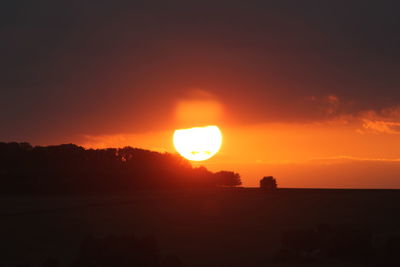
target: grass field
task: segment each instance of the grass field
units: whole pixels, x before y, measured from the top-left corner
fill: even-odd
[[[280,238],[282,231],[294,228],[313,227],[320,223],[347,224],[369,229],[376,234],[395,232],[400,230],[400,191],[392,190],[332,190],[282,189],[275,193],[267,193],[254,189],[238,189],[203,192],[143,192],[130,196],[48,196],[44,197],[14,196],[0,196],[0,226],[1,245],[0,266],[14,266],[19,263],[29,262],[34,263],[40,262],[49,255],[69,260],[74,256],[81,240],[88,234],[103,236],[110,234],[134,234],[140,236],[151,234],[157,238],[162,251],[176,253],[182,260],[185,266],[275,266],[268,263],[268,259],[274,255],[280,246]]]

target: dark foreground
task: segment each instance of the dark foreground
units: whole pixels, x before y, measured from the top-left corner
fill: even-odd
[[[0,266],[14,266],[27,263],[38,265],[50,256],[61,259],[61,266],[68,266],[76,255],[81,241],[89,234],[95,237],[105,237],[111,235],[119,235],[154,236],[158,241],[159,246],[163,253],[178,255],[184,266],[295,266],[293,262],[277,262],[272,260],[282,247],[282,234],[292,229],[312,229],[321,224],[346,225],[362,231],[367,231],[378,237],[395,234],[400,231],[400,190],[328,190],[282,189],[274,193],[267,193],[252,189],[237,189],[202,192],[144,192],[131,196],[48,196],[44,197],[14,196],[0,196]],[[321,263],[303,262],[301,266],[360,266],[364,264],[330,261]]]

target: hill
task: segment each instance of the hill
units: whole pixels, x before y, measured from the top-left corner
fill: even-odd
[[[72,144],[66,144],[54,146],[32,146],[28,143],[17,143],[0,143],[0,193],[8,193],[12,194],[21,193],[39,194],[48,193],[54,194],[65,193],[92,193],[129,192],[137,190],[187,188],[205,188],[221,186],[235,186],[241,184],[239,174],[227,171],[222,171],[215,173],[209,171],[203,167],[192,167],[190,163],[180,156],[168,153],[162,153],[130,147],[99,149],[88,149]]]

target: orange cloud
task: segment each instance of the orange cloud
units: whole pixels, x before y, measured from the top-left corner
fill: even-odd
[[[377,121],[368,120],[365,119],[363,125],[364,129],[379,133],[398,134],[400,134],[400,122]]]
[[[319,158],[308,160],[307,163],[312,163],[333,164],[344,163],[355,162],[373,162],[398,163],[400,162],[400,158],[374,158],[358,157],[348,156],[342,155],[344,156],[338,156],[326,158]]]
[[[362,133],[369,132],[375,133],[396,134],[400,134],[400,107],[392,107],[390,108],[384,109],[378,112],[376,111],[367,111],[360,114],[360,119],[362,120],[362,124],[363,130],[361,130]]]

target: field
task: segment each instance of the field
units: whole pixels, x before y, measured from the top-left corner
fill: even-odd
[[[162,251],[175,253],[181,258],[185,266],[277,266],[268,262],[280,247],[281,233],[289,229],[313,227],[320,223],[341,224],[350,224],[356,227],[369,229],[375,234],[382,234],[400,231],[400,191],[392,190],[323,190],[301,189],[282,189],[274,193],[267,193],[254,189],[185,192],[143,192],[130,196],[47,196],[43,197],[17,196],[0,196],[0,228],[1,244],[0,266],[15,266],[20,263],[38,263],[50,255],[69,261],[75,255],[80,242],[86,235],[103,236],[111,234],[133,234],[140,236],[151,234],[157,238]]]

